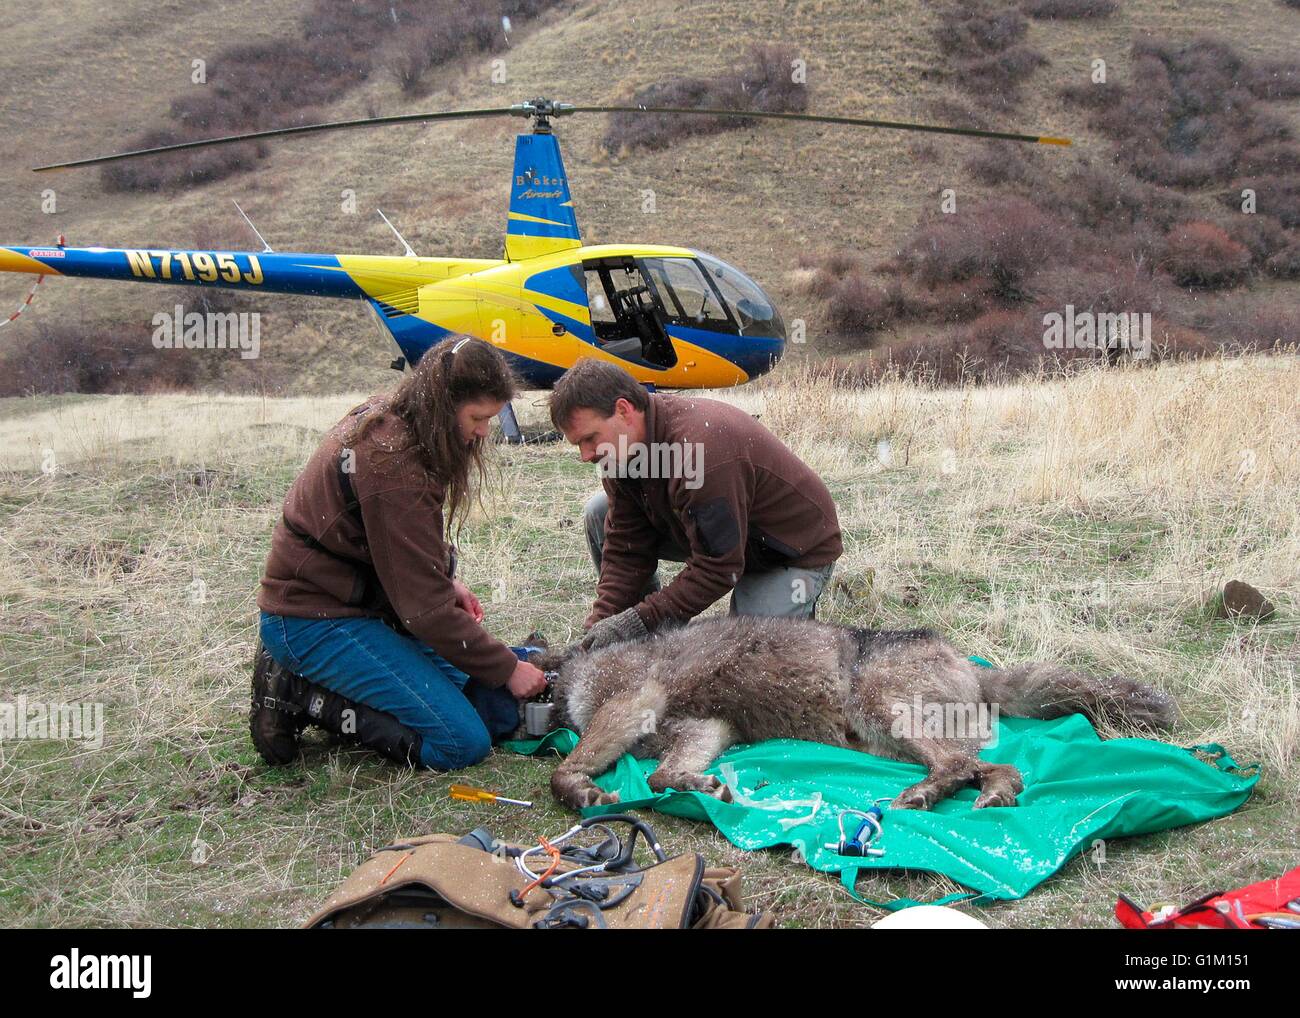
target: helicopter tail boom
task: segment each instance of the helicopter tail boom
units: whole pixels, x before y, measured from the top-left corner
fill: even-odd
[[[501,264],[496,260],[265,252],[229,252],[165,249],[125,249],[20,246],[0,248],[0,271],[224,288],[350,299],[400,300],[420,286]]]

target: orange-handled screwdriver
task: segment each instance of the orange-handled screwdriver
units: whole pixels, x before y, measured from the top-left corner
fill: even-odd
[[[460,784],[451,784],[449,792],[452,798],[465,801],[476,802],[501,802],[526,807],[531,807],[533,802],[506,797],[490,791],[472,786]]]

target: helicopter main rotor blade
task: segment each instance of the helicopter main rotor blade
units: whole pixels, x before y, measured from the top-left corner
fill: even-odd
[[[109,163],[124,160],[197,148],[259,140],[273,137],[321,132],[331,130],[444,120],[512,115],[511,108],[487,109],[401,115],[298,126],[181,143],[35,167],[33,173]]]
[[[1022,134],[975,129],[837,116],[776,112],[734,110],[710,108],[689,108],[634,106],[576,106],[573,112],[609,113],[688,114],[790,120],[958,135],[1042,144],[1071,145],[1068,138]]]
[[[681,115],[702,115],[799,121],[956,135],[1043,144],[1070,145],[1070,140],[1065,138],[840,116],[724,109],[633,106],[576,106],[550,103],[544,99],[509,107],[401,115],[297,126],[180,143],[35,167],[34,173],[87,166],[205,147],[343,129],[448,120],[503,116],[534,116],[544,122],[545,118],[580,113],[635,113]]]

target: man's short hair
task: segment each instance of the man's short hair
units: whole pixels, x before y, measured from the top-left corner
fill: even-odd
[[[649,407],[649,396],[643,385],[635,380],[626,370],[612,363],[592,358],[583,358],[561,376],[554,385],[549,400],[550,415],[554,426],[562,431],[566,428],[574,412],[580,409],[589,409],[607,418],[614,414],[616,401],[622,397],[642,412]]]

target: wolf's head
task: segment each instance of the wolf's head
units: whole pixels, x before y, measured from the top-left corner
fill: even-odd
[[[529,661],[544,672],[551,673],[561,673],[566,663],[584,653],[579,643],[574,643],[565,647],[552,649],[548,647],[543,647],[529,655]]]
[[[574,727],[572,720],[565,713],[566,701],[564,675],[566,665],[576,660],[585,654],[579,642],[557,648],[551,648],[548,641],[536,629],[522,642],[529,650],[528,661],[547,674],[549,684],[547,690],[536,698],[538,702],[548,702],[554,706],[548,722],[551,728]]]

